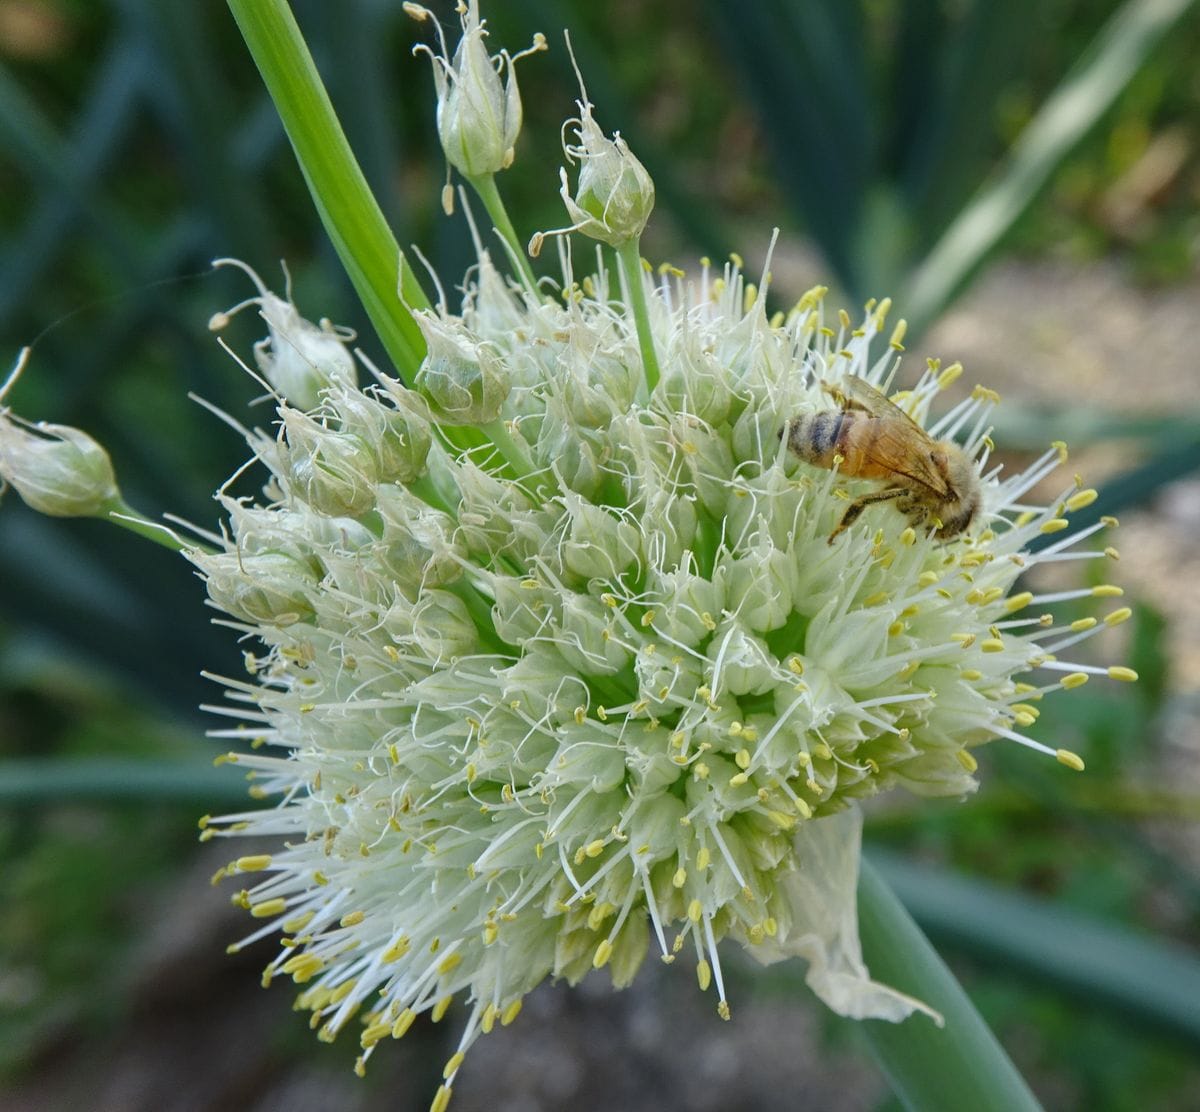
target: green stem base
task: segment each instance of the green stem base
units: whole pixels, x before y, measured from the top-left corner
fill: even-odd
[[[861,860],[858,890],[859,931],[864,957],[873,979],[920,999],[943,1015],[946,1024],[939,1028],[930,1018],[916,1014],[900,1024],[868,1019],[860,1024],[875,1058],[905,1108],[919,1112],[1036,1112],[1042,1108],[952,973],[879,874],[865,859]]]

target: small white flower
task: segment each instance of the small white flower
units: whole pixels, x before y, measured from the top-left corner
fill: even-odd
[[[213,267],[234,266],[244,270],[258,289],[258,295],[212,317],[208,325],[213,332],[223,329],[234,315],[249,306],[257,307],[269,330],[269,335],[254,346],[255,361],[267,382],[279,396],[299,410],[313,410],[320,404],[323,391],[336,384],[354,387],[357,383],[357,374],[353,358],[346,347],[346,341],[354,339],[351,332],[337,330],[325,319],[318,326],[301,317],[291,299],[283,300],[269,290],[254,270],[239,260],[223,258],[213,261]]]

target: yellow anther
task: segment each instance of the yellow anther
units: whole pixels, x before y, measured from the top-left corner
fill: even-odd
[[[1124,592],[1122,588],[1118,586],[1110,584],[1104,584],[1092,588],[1091,593],[1093,597],[1105,598],[1118,597],[1123,596]]]
[[[393,1025],[391,1031],[392,1037],[396,1039],[402,1038],[405,1033],[409,1030],[416,1018],[417,1013],[412,1008],[405,1008],[400,1014]]]
[[[924,587],[928,587],[937,583],[941,578],[940,572],[932,571],[924,571],[918,577],[918,584]]]
[[[711,968],[709,962],[702,958],[697,964],[696,970],[698,983],[701,991],[707,991],[711,983]]]
[[[342,927],[349,927],[356,926],[365,920],[365,913],[361,910],[357,910],[346,914],[340,919],[339,924]]]
[[[285,933],[291,934],[301,931],[313,918],[314,912],[310,910],[284,922],[281,928]]]
[[[389,1020],[381,1023],[375,1023],[365,1028],[360,1034],[360,1045],[365,1049],[374,1045],[383,1038],[390,1035],[392,1025]]]
[[[711,860],[711,851],[706,847],[702,847],[697,851],[696,862],[697,868],[702,871],[707,870]]]
[[[1074,632],[1081,632],[1095,627],[1098,623],[1094,617],[1087,617],[1071,622],[1070,629]]]
[[[1123,666],[1113,666],[1107,669],[1108,676],[1113,679],[1124,682],[1135,682],[1139,679],[1137,672],[1130,668]]]
[[[318,956],[311,954],[300,954],[292,957],[282,964],[280,971],[286,975],[290,975],[297,984],[305,983],[318,973],[324,966],[323,960]]]
[[[606,939],[599,944],[595,952],[593,959],[593,967],[597,969],[601,968],[607,963],[611,956],[613,948],[612,943]]]
[[[907,330],[907,322],[904,318],[898,321],[896,326],[889,341],[889,345],[893,350],[900,351],[904,350],[903,343]]]
[[[494,1003],[489,1003],[483,1012],[480,1018],[480,1028],[483,1034],[490,1034],[493,1029],[498,1016],[498,1009]]]
[[[947,388],[957,380],[963,372],[963,365],[959,362],[955,362],[942,371],[937,380],[937,386],[939,390],[943,390]]]
[[[1005,610],[1011,614],[1022,609],[1029,604],[1033,600],[1034,596],[1032,592],[1026,591],[1010,597],[1005,604]]]
[[[677,889],[682,889],[686,883],[687,877],[687,872],[685,868],[679,866],[673,875],[672,880],[672,885]]]
[[[983,674],[982,672],[976,669],[963,669],[960,673],[963,679],[967,680],[969,682],[975,682],[982,678]]]
[[[505,1007],[500,1017],[501,1025],[508,1026],[515,1020],[523,1005],[523,998],[518,998]]]
[[[994,638],[988,638],[981,642],[980,647],[981,651],[988,653],[992,653],[1003,652],[1006,647],[1002,639]]]
[[[1066,462],[1069,454],[1067,444],[1063,441],[1057,440],[1052,442],[1051,447],[1057,451],[1060,464]]]
[[[439,964],[437,968],[439,974],[445,975],[450,973],[461,964],[463,959],[461,953],[456,952],[446,956]]]
[[[453,1000],[451,994],[443,997],[436,1003],[431,1011],[431,1021],[437,1023],[445,1016]]]
[[[250,906],[250,914],[256,918],[269,918],[283,913],[286,909],[286,900],[281,897],[275,897]]]
[[[237,870],[243,872],[261,871],[269,867],[273,857],[269,854],[259,854],[239,857],[234,863]]]
[[[1043,523],[1039,528],[1039,532],[1043,534],[1053,534],[1068,528],[1070,523],[1066,518],[1054,518]]]
[[[448,1081],[458,1070],[461,1066],[465,1056],[464,1051],[458,1051],[446,1062],[443,1072],[443,1078]]]
[[[689,903],[687,911],[688,917],[693,923],[697,923],[701,920],[703,912],[703,906],[699,898],[695,898]]]
[[[603,922],[615,909],[612,904],[603,901],[594,907],[590,911],[586,921],[589,928],[594,931],[597,931]]]
[[[978,762],[970,752],[964,749],[956,751],[956,756],[961,766],[969,773],[974,773],[978,768]]]
[[[1073,512],[1092,504],[1098,497],[1098,492],[1094,489],[1089,488],[1079,491],[1067,499],[1065,503],[1065,507],[1068,511]]]
[[[1083,686],[1088,682],[1089,676],[1085,673],[1077,672],[1066,675],[1060,682],[1061,687],[1068,690]]]
[[[897,636],[906,629],[906,623],[900,620],[892,622],[888,628],[887,633],[889,637]]]
[[[452,1090],[450,1086],[444,1084],[439,1087],[431,1104],[429,1112],[446,1112],[452,1095]]]
[[[1104,618],[1104,623],[1109,626],[1114,626],[1128,620],[1132,614],[1132,610],[1127,607],[1123,607],[1112,612]]]
[[[743,748],[735,754],[735,763],[740,769],[745,770],[750,766],[751,756],[749,750]]]
[[[731,777],[729,781],[730,786],[739,787],[747,783],[749,778],[748,774],[744,772],[740,772]]]
[[[1083,771],[1085,767],[1084,761],[1075,753],[1071,751],[1063,749],[1057,749],[1055,755],[1057,760],[1065,766],[1075,771]]]

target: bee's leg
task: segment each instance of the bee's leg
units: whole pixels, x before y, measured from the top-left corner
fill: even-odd
[[[909,519],[911,525],[916,529],[925,526],[927,532],[931,531],[936,527],[929,520],[929,511],[927,506],[918,498],[910,493],[909,497],[896,502],[898,511]]]
[[[829,537],[827,543],[832,544],[836,537],[852,525],[867,506],[880,502],[900,498],[911,493],[906,487],[896,486],[869,493],[858,498],[849,505],[841,520]]]

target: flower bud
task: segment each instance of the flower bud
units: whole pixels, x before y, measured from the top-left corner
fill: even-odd
[[[453,538],[455,523],[448,515],[424,505],[411,495],[394,487],[382,487],[379,492],[378,508],[384,523],[383,534],[377,550],[380,561],[402,588],[417,591],[424,587],[440,587],[461,577],[465,551]]]
[[[190,557],[200,568],[206,578],[209,597],[217,607],[236,618],[253,623],[283,627],[312,618],[314,610],[308,594],[316,586],[315,579],[299,561],[281,553],[263,553],[256,555],[234,552],[211,554],[196,553]]]
[[[556,472],[561,476],[564,487],[590,500],[599,500],[597,495],[607,476],[602,465],[601,451],[596,448],[602,439],[591,429],[579,427],[573,423],[569,411],[559,398],[547,400],[547,419],[542,422],[537,434],[536,453],[541,459],[554,459]]]
[[[715,658],[719,655],[723,664],[721,675],[723,690],[733,695],[762,694],[771,690],[775,682],[773,671],[773,657],[766,643],[739,624],[735,623],[715,634],[708,653]]]
[[[563,562],[567,570],[585,581],[597,578],[614,581],[640,554],[640,534],[635,525],[577,496],[567,494],[564,499],[570,522],[567,537],[561,547]]]
[[[564,146],[567,159],[580,162],[579,183],[572,198],[565,168],[560,171],[561,183],[560,194],[573,223],[572,229],[615,247],[640,238],[654,206],[654,186],[649,174],[617,132],[610,141],[593,118],[591,103],[582,102],[580,118],[574,121],[578,144]]]
[[[224,327],[232,315],[249,305],[256,305],[269,330],[269,336],[254,346],[255,360],[265,379],[280,396],[298,410],[312,410],[321,403],[321,391],[335,384],[352,387],[358,382],[353,358],[343,342],[344,337],[325,319],[318,326],[301,317],[293,303],[279,298],[267,288],[253,269],[236,259],[217,259],[213,266],[233,265],[245,271],[259,290],[259,294],[228,311],[214,315],[208,326],[214,331]]]
[[[595,722],[580,724],[571,722],[560,727],[558,733],[560,740],[558,753],[549,766],[555,787],[567,784],[583,785],[597,793],[612,791],[623,785],[626,769],[624,755],[617,746],[595,744]]]
[[[718,561],[718,567],[726,578],[728,597],[739,600],[738,613],[745,625],[756,632],[765,633],[783,626],[792,610],[795,593],[795,572],[786,556],[771,545],[769,538],[760,534],[757,544],[740,557],[725,556]]]
[[[613,632],[611,610],[593,596],[571,592],[561,602],[561,615],[554,640],[556,647],[571,668],[600,675],[615,674],[627,666],[630,654],[628,647]]]
[[[511,389],[511,378],[501,359],[482,345],[473,345],[455,335],[437,318],[429,314],[417,314],[416,319],[427,341],[428,351],[416,377],[416,386],[429,403],[436,419],[451,425],[484,425],[496,419]]]
[[[101,515],[116,507],[119,495],[111,462],[105,449],[89,435],[69,426],[41,423],[24,427],[0,410],[0,485],[11,484],[30,508],[47,515],[64,517]]]
[[[462,600],[446,590],[428,590],[423,592],[413,615],[413,636],[427,656],[435,660],[446,660],[472,652],[478,644],[478,632]]]
[[[355,437],[368,447],[376,462],[379,482],[409,484],[426,473],[431,440],[428,421],[408,408],[394,408],[383,404],[368,393],[346,389],[332,393],[330,401],[339,418],[341,431]]]
[[[487,53],[485,22],[479,18],[478,0],[458,4],[462,36],[451,60],[443,37],[440,55],[420,44],[413,51],[427,53],[432,61],[437,100],[436,120],[441,145],[448,163],[469,179],[506,169],[513,161],[515,143],[522,124],[522,109],[514,63],[524,55],[546,49],[544,36],[536,35],[532,46],[514,57],[503,51],[493,57]],[[407,14],[421,21],[434,17],[431,12],[416,3],[404,4]],[[507,68],[507,77],[502,85],[501,74]]]
[[[328,429],[300,412],[290,409],[284,409],[284,422],[288,444],[287,465],[288,485],[294,494],[320,513],[335,517],[359,517],[375,506],[375,489],[378,477],[375,461],[363,442],[356,437]]]

